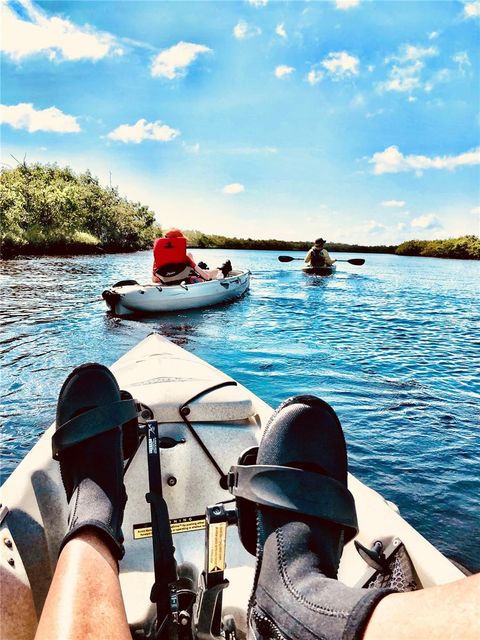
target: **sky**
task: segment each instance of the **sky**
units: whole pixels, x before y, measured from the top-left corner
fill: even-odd
[[[124,197],[151,206],[163,228],[171,226],[236,237],[312,240],[320,236],[330,241],[366,244],[396,244],[411,238],[433,239],[480,233],[480,0],[340,0],[276,2],[272,0],[216,1],[59,1],[1,0],[1,166],[14,167],[18,161],[56,163],[80,173],[89,170],[106,186],[115,186]]]

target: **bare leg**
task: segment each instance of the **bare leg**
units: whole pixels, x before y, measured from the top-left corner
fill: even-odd
[[[41,617],[35,638],[39,640],[86,640],[102,637],[103,640],[131,640],[118,577],[117,561],[94,529],[83,529],[67,543],[61,553]]]
[[[478,640],[480,636],[480,621],[478,615],[480,608],[480,573],[476,575],[448,584],[419,591],[389,595],[379,602],[373,612],[363,637],[366,640],[422,640]]]

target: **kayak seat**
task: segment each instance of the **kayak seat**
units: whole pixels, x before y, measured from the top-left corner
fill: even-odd
[[[251,397],[244,388],[237,385],[228,386],[214,390],[192,401],[190,399],[210,387],[210,380],[195,381],[195,384],[184,385],[173,382],[157,381],[152,380],[148,385],[143,386],[141,394],[141,402],[146,405],[152,410],[156,420],[161,423],[172,423],[181,422],[180,408],[188,401],[188,418],[189,422],[214,423],[236,421],[248,423],[257,413]],[[130,390],[135,396],[137,391],[134,386],[129,385]]]

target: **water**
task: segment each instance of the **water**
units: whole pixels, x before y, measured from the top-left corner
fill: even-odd
[[[299,271],[299,261],[281,265],[273,252],[207,250],[193,253],[213,267],[230,258],[235,266],[249,267],[253,274],[250,294],[230,305],[139,320],[109,319],[100,292],[107,286],[126,277],[146,282],[152,265],[149,251],[126,255],[24,259],[1,263],[2,274],[0,303],[2,371],[1,380],[2,451],[1,480],[5,480],[54,418],[56,398],[63,379],[73,367],[88,360],[110,364],[154,330],[161,333],[237,379],[273,406],[291,394],[314,393],[333,404],[345,429],[352,472],[398,505],[404,517],[445,553],[476,571],[480,570],[480,551],[478,547],[480,478],[478,403],[480,393],[478,284],[480,273],[479,262],[367,255],[363,268],[340,263],[335,277],[310,279]]]

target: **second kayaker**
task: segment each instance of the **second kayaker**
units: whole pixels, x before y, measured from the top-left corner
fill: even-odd
[[[308,252],[305,258],[305,263],[309,264],[313,267],[332,266],[336,261],[335,259],[331,258],[328,252],[324,247],[326,242],[323,238],[316,239],[314,244]]]

